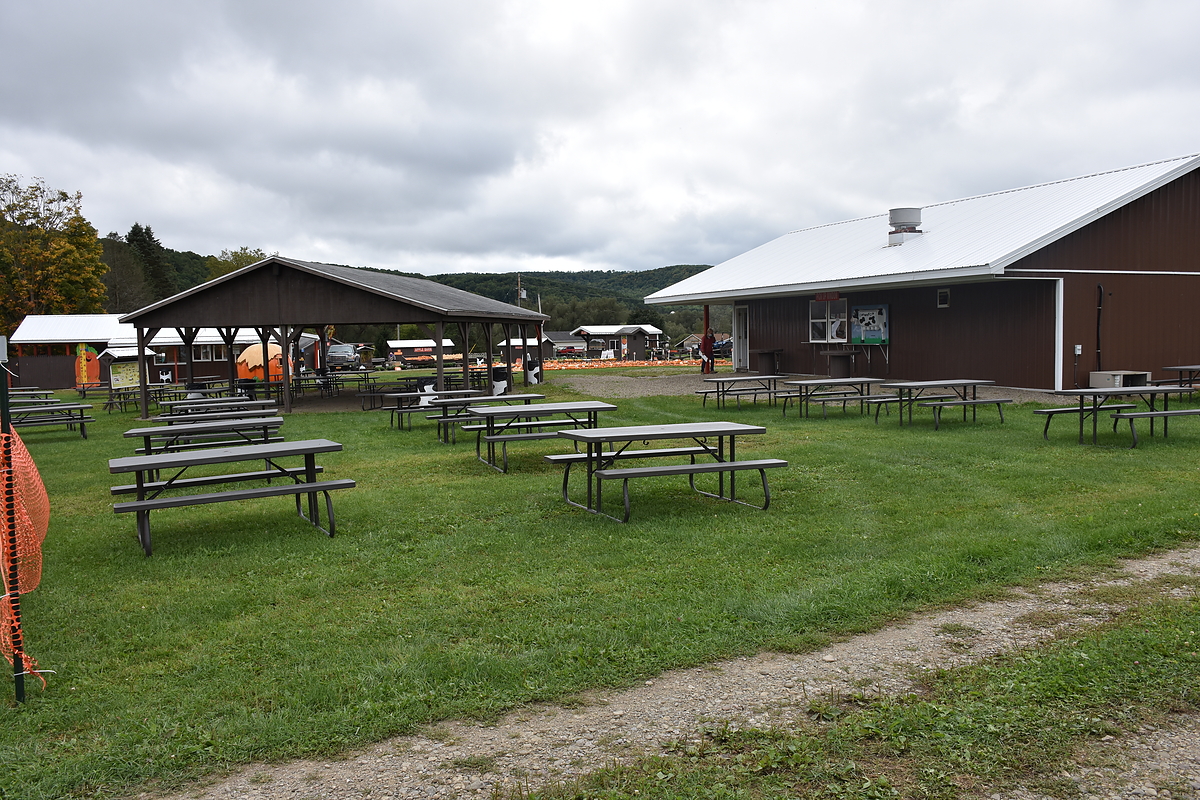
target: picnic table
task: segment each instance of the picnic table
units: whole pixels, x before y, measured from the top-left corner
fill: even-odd
[[[482,394],[480,390],[470,389],[431,390],[425,391],[401,392],[386,392],[381,395],[386,400],[393,400],[395,404],[389,405],[385,402],[380,408],[390,411],[390,425],[395,423],[397,417],[400,417],[400,425],[403,426],[405,416],[409,421],[409,427],[411,431],[411,414],[420,410],[429,410],[432,406],[432,402],[440,398],[459,398]]]
[[[809,403],[818,402],[822,405],[823,416],[825,416],[825,405],[829,402],[841,402],[843,406],[847,402],[859,402],[861,414],[865,409],[862,400],[871,396],[870,391],[872,386],[883,383],[885,379],[865,377],[848,377],[842,378],[823,377],[811,379],[787,380],[781,382],[785,386],[796,387],[796,392],[783,394],[783,413],[785,417],[789,401],[796,400],[804,417],[809,417]]]
[[[159,404],[173,414],[179,414],[202,413],[214,411],[241,411],[264,408],[277,408],[277,403],[270,399],[254,400],[244,397],[221,397],[219,398],[188,399],[168,401]]]
[[[263,407],[238,410],[221,410],[186,412],[160,414],[149,419],[155,422],[163,422],[169,425],[194,423],[207,421],[258,418],[276,416],[280,410],[276,407]]]
[[[778,389],[777,383],[788,376],[772,374],[731,374],[704,378],[705,382],[713,384],[714,388],[700,391],[705,401],[701,404],[705,406],[709,394],[713,394],[718,408],[724,408],[729,397],[735,397],[740,408],[740,399],[745,396],[752,397],[756,402],[759,394],[765,394],[773,404]]]
[[[330,536],[334,536],[335,526],[330,490],[355,487],[355,481],[348,479],[317,481],[317,475],[324,470],[315,461],[316,454],[341,451],[342,444],[325,439],[257,444],[116,458],[109,461],[110,474],[134,474],[135,484],[111,487],[112,495],[134,494],[137,500],[113,504],[114,513],[135,513],[137,518],[137,534],[146,556],[152,555],[149,512],[167,508],[287,495],[295,496],[297,514]],[[189,469],[207,466],[227,467],[232,464],[265,461],[267,468],[243,472],[184,477]],[[178,490],[188,490],[198,487],[266,481],[283,478],[291,481],[250,488],[233,489],[197,494],[174,494]],[[325,495],[328,529],[320,526],[318,494]],[[287,467],[279,463],[283,458],[303,457],[303,467]],[[173,471],[173,476],[166,480],[156,480],[157,475]],[[307,513],[302,510],[301,495],[307,496]]]
[[[89,404],[58,402],[49,402],[35,405],[15,405],[9,408],[13,427],[22,428],[31,427],[65,425],[68,430],[74,430],[77,424],[82,438],[87,439],[86,424],[96,420],[85,412],[94,407]]]
[[[963,419],[965,423],[967,407],[971,408],[973,421],[975,417],[975,407],[980,404],[996,404],[1012,402],[1008,399],[996,400],[979,400],[977,392],[979,386],[995,385],[993,380],[967,379],[945,379],[943,380],[909,381],[885,383],[879,388],[892,389],[897,393],[894,400],[882,399],[868,402],[876,403],[876,423],[880,406],[888,402],[897,402],[899,410],[900,425],[904,425],[904,411],[908,410],[908,423],[912,424],[912,411],[914,405],[931,406],[935,408],[935,428],[940,424],[940,409],[945,406],[963,406]],[[928,390],[944,390],[952,393],[932,396],[923,394]]]
[[[575,401],[574,402],[536,403],[517,405],[467,406],[465,412],[483,421],[479,426],[464,426],[463,430],[473,430],[477,433],[476,454],[478,459],[501,472],[507,472],[507,445],[512,442],[555,438],[558,432],[554,429],[570,426],[574,428],[596,428],[599,411],[615,410],[615,405],[599,401]],[[502,460],[497,464],[497,445],[500,445]]]
[[[1200,365],[1179,365],[1173,366],[1163,367],[1163,371],[1179,372],[1179,377],[1175,383],[1181,385],[1194,386],[1197,378],[1200,377]]]
[[[143,438],[144,446],[136,451],[141,454],[148,454],[211,447],[229,446],[258,441],[268,442],[273,440],[284,420],[277,416],[254,418],[241,418],[187,423],[162,426],[150,426],[128,430],[124,434],[124,438]]]
[[[1121,409],[1114,415],[1114,430],[1121,419],[1129,420],[1135,448],[1137,443],[1137,435],[1134,426],[1134,419],[1145,418],[1150,419],[1150,434],[1154,436],[1154,419],[1163,418],[1163,433],[1166,438],[1169,418],[1186,414],[1200,414],[1200,409],[1169,410],[1169,399],[1172,394],[1192,393],[1195,389],[1190,385],[1147,385],[1147,386],[1087,388],[1057,390],[1053,394],[1078,398],[1078,406],[1060,409],[1039,409],[1034,412],[1046,415],[1047,419],[1043,434],[1047,439],[1049,425],[1054,415],[1066,413],[1079,414],[1079,443],[1084,444],[1084,419],[1090,415],[1093,423],[1092,443],[1096,445],[1098,438],[1098,415],[1102,408]],[[1121,397],[1137,397],[1147,404],[1148,411],[1137,411],[1136,404],[1107,404],[1109,400]],[[1162,396],[1162,409],[1157,409],[1157,399]],[[1090,397],[1090,405],[1084,402]]]
[[[440,409],[440,413],[426,418],[434,420],[437,427],[438,442],[456,444],[456,423],[462,422],[464,418],[471,419],[465,409],[471,406],[480,405],[523,403],[527,405],[536,400],[545,400],[545,395],[533,393],[517,393],[519,394],[438,398],[430,402],[429,407]]]
[[[628,521],[630,510],[628,483],[632,478],[687,475],[692,489],[702,495],[747,505],[736,497],[736,475],[738,471],[753,470],[760,472],[764,496],[763,504],[756,507],[766,510],[771,502],[765,469],[787,466],[787,462],[777,459],[737,460],[736,441],[739,436],[764,434],[765,427],[723,421],[566,430],[559,431],[558,436],[585,446],[583,453],[549,455],[544,457],[547,462],[564,465],[562,491],[564,500],[570,505],[622,522]],[[621,479],[623,486],[624,516],[620,520],[602,510],[602,489],[604,480]],[[576,502],[569,497],[569,477],[571,465],[582,463],[586,471],[586,503]],[[679,458],[688,457],[689,463],[615,469],[613,465],[617,460]],[[696,488],[695,475],[715,472],[718,476],[718,491],[713,494]],[[631,448],[633,443],[682,439],[693,443],[684,447],[660,448]],[[696,461],[696,456],[711,457],[712,461]],[[725,489],[725,476],[728,475],[728,494]]]

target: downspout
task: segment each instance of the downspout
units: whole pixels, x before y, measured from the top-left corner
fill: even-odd
[[[1096,371],[1102,371],[1101,325],[1104,293],[1104,288],[1102,284],[1097,284],[1098,293],[1097,300],[1096,327]]]

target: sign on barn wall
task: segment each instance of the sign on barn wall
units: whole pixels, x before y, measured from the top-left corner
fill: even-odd
[[[872,306],[856,306],[852,308],[851,319],[851,334],[850,343],[855,344],[890,344],[890,337],[888,323],[888,304]]]

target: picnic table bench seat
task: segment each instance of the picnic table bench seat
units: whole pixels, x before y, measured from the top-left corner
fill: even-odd
[[[1048,430],[1054,416],[1060,414],[1081,414],[1085,417],[1094,411],[1091,407],[1073,406],[1047,409],[1034,409],[1034,414],[1047,416],[1043,432],[1044,439],[1048,440]],[[1124,409],[1132,409],[1137,408],[1137,404],[1133,403],[1120,403],[1102,406],[1107,410]],[[1114,433],[1119,421],[1114,419],[1113,427]]]
[[[1013,403],[1013,398],[994,398],[988,399],[975,398],[971,399],[937,400],[917,401],[918,406],[931,408],[934,414],[935,430],[940,429],[940,414],[942,409],[952,407],[971,407],[973,420],[975,408],[981,405],[996,405],[1001,423],[1005,422],[1002,409],[1004,404]]]
[[[86,428],[87,423],[97,421],[91,416],[74,417],[50,416],[36,416],[12,421],[13,427],[34,427],[60,425],[66,425],[69,430],[74,430],[75,424],[79,425],[82,438],[87,439]]]
[[[756,460],[711,462],[633,467],[595,470],[593,475],[601,485],[604,480],[621,480],[624,512],[621,522],[627,522],[630,516],[629,480],[637,478],[688,475],[690,488],[700,494],[766,510],[771,502],[766,470],[772,468],[787,467],[788,461],[779,459],[758,459]],[[695,474],[727,473],[757,469],[761,478],[764,495],[762,506],[756,506],[738,499],[700,490],[695,486]]]
[[[890,394],[864,396],[863,401],[864,405],[873,405],[876,407],[875,414],[875,423],[878,423],[879,412],[881,408],[886,408],[890,416],[890,404],[895,403],[899,403],[901,399],[900,395]],[[929,395],[924,397],[924,401],[936,401],[956,399],[958,395]]]
[[[557,428],[578,428],[580,424],[577,420],[546,420],[540,421],[533,420],[526,422],[516,422],[506,425],[504,430],[508,431],[520,429],[517,433],[500,432],[492,435],[483,435],[487,428],[487,424],[462,425],[462,431],[473,431],[477,432],[476,449],[477,458],[483,461],[482,448],[483,443],[493,444],[498,442],[501,446],[502,471],[507,473],[507,444],[514,442],[533,441],[551,439],[558,439]],[[548,428],[552,430],[542,430]]]
[[[1166,424],[1168,420],[1174,417],[1200,415],[1200,408],[1160,410],[1113,413],[1114,429],[1120,420],[1128,420],[1132,437],[1131,449],[1136,448],[1139,440],[1136,432],[1135,419],[1164,419],[1164,438],[1167,434]]]
[[[354,479],[334,479],[325,481],[282,484],[198,494],[160,497],[113,504],[114,513],[138,512],[139,516],[139,536],[147,556],[151,555],[149,512],[162,509],[288,495],[294,496],[298,515],[332,537],[336,532],[330,491],[356,487]],[[329,529],[321,528],[318,520],[310,519],[302,509],[300,495],[322,493],[325,498]]]

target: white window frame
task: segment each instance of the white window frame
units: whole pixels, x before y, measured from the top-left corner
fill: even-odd
[[[842,298],[835,300],[809,300],[809,341],[816,343],[846,343],[849,339],[849,309],[847,299]]]

